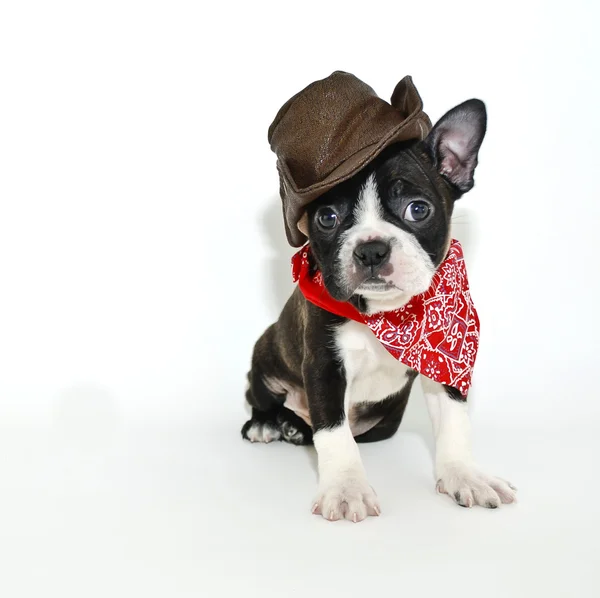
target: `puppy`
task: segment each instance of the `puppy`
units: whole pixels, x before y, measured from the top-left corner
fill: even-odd
[[[252,442],[284,441],[299,445],[314,443],[318,455],[319,487],[312,511],[330,520],[347,519],[356,522],[381,513],[378,498],[369,484],[356,443],[388,439],[399,428],[414,380],[420,377],[436,440],[435,468],[438,492],[447,494],[460,506],[480,505],[491,509],[515,501],[515,488],[502,479],[485,474],[475,466],[471,454],[466,396],[413,370],[396,360],[381,344],[366,325],[319,308],[296,289],[285,306],[278,321],[267,329],[255,345],[246,396],[253,416],[242,428],[242,437]],[[486,110],[481,100],[468,100],[443,116],[424,140],[393,144],[354,176],[336,186],[307,206],[305,224],[313,265],[321,271],[325,288],[335,300],[348,303],[365,315],[398,310],[430,287],[435,273],[447,254],[451,243],[450,223],[455,201],[472,188],[478,153],[486,131]]]

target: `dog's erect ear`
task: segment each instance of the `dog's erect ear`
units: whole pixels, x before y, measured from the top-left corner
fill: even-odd
[[[438,172],[463,193],[469,191],[474,185],[473,175],[477,162],[478,152],[486,131],[486,108],[482,101],[475,99],[471,99],[457,106],[445,114],[436,124],[425,141]]]

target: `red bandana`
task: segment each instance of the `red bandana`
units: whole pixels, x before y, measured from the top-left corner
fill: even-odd
[[[370,315],[362,314],[349,303],[336,301],[327,291],[320,271],[310,272],[309,259],[310,245],[306,245],[292,257],[293,277],[306,299],[324,310],[367,325],[388,352],[402,363],[435,381],[456,388],[465,398],[469,389],[479,341],[479,319],[470,295],[462,248],[458,240],[452,240],[447,256],[434,275],[428,291],[411,298],[408,304],[397,310]]]

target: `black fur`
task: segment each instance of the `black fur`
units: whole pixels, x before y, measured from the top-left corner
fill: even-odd
[[[447,385],[443,385],[447,393],[450,398],[457,401],[462,402],[466,399],[465,398],[456,388],[451,387]]]
[[[355,437],[356,442],[373,442],[389,438],[394,435],[401,423],[408,401],[413,382],[417,376],[417,372],[410,372],[408,382],[400,392],[379,403],[365,406],[365,412],[364,416],[372,418],[381,418],[377,424],[367,431]],[[361,410],[359,404],[357,410]]]

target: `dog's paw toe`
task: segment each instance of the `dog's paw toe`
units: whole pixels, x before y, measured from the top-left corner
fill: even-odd
[[[462,464],[452,464],[441,468],[437,485],[438,492],[448,494],[460,506],[469,508],[475,505],[479,505],[493,510],[503,504],[508,504],[516,502],[516,488],[503,479],[487,475],[470,466]]]
[[[318,514],[331,521],[346,519],[357,523],[364,520],[368,516],[378,516],[381,511],[377,497],[374,491],[365,480],[357,479],[347,479],[324,487],[313,505],[312,512]]]
[[[252,442],[267,443],[281,439],[281,434],[280,430],[269,422],[260,422],[249,420],[242,429],[242,437]]]

